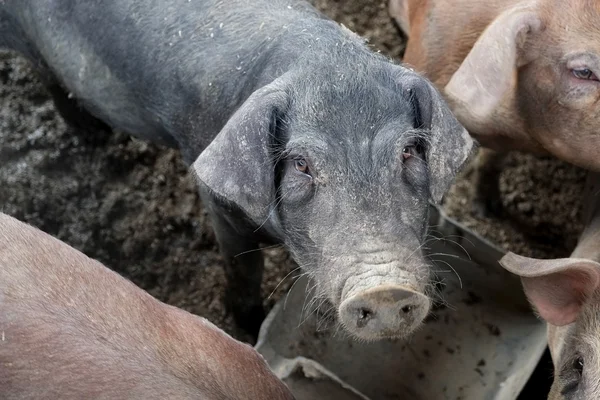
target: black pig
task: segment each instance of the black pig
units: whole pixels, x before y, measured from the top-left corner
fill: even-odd
[[[285,243],[297,261],[314,280],[318,294],[335,305],[340,322],[353,336],[366,340],[404,336],[414,331],[429,311],[430,301],[427,294],[430,270],[421,250],[425,236],[429,198],[439,201],[473,148],[473,141],[447,108],[441,97],[428,80],[370,50],[358,36],[320,14],[306,2],[290,0],[122,0],[109,2],[97,0],[0,0],[0,44],[28,56],[51,89],[64,116],[75,121],[76,114],[65,93],[96,118],[113,127],[140,137],[178,147],[196,175],[203,202],[211,214],[216,235],[226,261],[228,281],[227,303],[238,323],[255,335],[264,315],[259,292],[263,264],[262,255],[255,251],[260,242]]]

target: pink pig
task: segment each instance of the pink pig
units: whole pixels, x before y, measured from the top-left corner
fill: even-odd
[[[235,340],[205,319],[160,302],[116,273],[49,235],[4,214],[0,214],[0,397],[7,400],[42,399],[256,399],[294,399],[289,390],[270,370],[263,358],[251,347]]]

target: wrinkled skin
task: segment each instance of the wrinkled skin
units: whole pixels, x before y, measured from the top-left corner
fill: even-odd
[[[260,400],[293,400],[293,396],[284,383],[275,376],[261,355],[249,345],[237,341],[205,319],[160,302],[115,272],[64,243],[33,227],[0,212],[0,383],[2,400],[60,399],[64,400],[101,399]]]
[[[433,81],[444,94],[459,120],[485,149],[486,153],[516,150],[541,155],[549,154],[583,168],[600,172],[600,160],[597,156],[600,143],[600,47],[600,3],[593,0],[521,0],[390,0],[390,12],[409,37],[404,60]],[[488,195],[497,196],[498,190],[490,190],[488,181],[497,179],[500,168],[483,164],[477,167],[476,179],[480,182],[479,199],[491,206],[493,201]],[[502,161],[502,156],[485,154],[483,158],[497,164]]]
[[[313,277],[319,295],[331,302],[347,332],[364,340],[406,336],[415,330],[429,311],[429,269],[420,247],[424,241],[428,200],[439,201],[472,150],[473,141],[451,113],[440,95],[427,80],[369,50],[358,36],[324,17],[305,2],[289,0],[183,2],[172,8],[151,0],[129,0],[108,4],[98,1],[65,1],[58,4],[15,0],[0,3],[0,43],[18,50],[36,62],[46,79],[59,81],[83,107],[109,125],[150,140],[158,140],[180,148],[197,179],[203,202],[211,217],[226,266],[228,280],[227,305],[241,326],[256,336],[264,314],[259,293],[263,262],[262,255],[256,251],[260,242],[285,243],[306,272]]]
[[[600,248],[597,244],[600,240],[600,174],[590,174],[585,192],[587,226],[570,258],[549,260],[534,259],[509,253],[499,262],[508,270],[520,276],[527,296],[537,312],[548,324],[548,342],[555,369],[555,376],[549,400],[584,400],[600,398]]]

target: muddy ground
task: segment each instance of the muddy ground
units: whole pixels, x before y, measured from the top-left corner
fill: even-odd
[[[222,300],[224,281],[222,262],[213,234],[191,180],[178,152],[133,139],[127,135],[93,130],[76,130],[67,126],[57,113],[47,93],[23,60],[5,53],[0,60],[0,209],[55,236],[119,272],[161,300],[207,318],[242,340],[247,339],[225,312]],[[456,183],[447,197],[445,206],[449,214],[508,250],[536,257],[567,256],[573,247],[581,227],[578,221],[580,214],[579,198],[584,178],[582,171],[552,159],[511,154],[501,176],[502,201],[511,220],[479,219],[470,211],[471,186],[467,171]],[[369,39],[373,47],[395,58],[401,57],[404,44],[387,15],[386,0],[315,0],[318,7],[330,16]],[[274,290],[295,265],[282,249],[268,249],[263,287],[266,306],[270,308],[286,291],[293,281],[293,274]]]

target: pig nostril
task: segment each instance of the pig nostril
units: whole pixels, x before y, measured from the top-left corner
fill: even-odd
[[[367,325],[368,321],[372,318],[373,314],[374,313],[370,310],[366,308],[360,308],[358,311],[357,327],[361,328]]]
[[[372,312],[372,311],[366,308],[363,308],[359,309],[359,319],[362,320],[366,320],[370,319],[373,313]]]
[[[406,314],[407,313],[411,312],[413,308],[413,306],[409,305],[407,305],[403,307],[402,306],[401,311]]]

